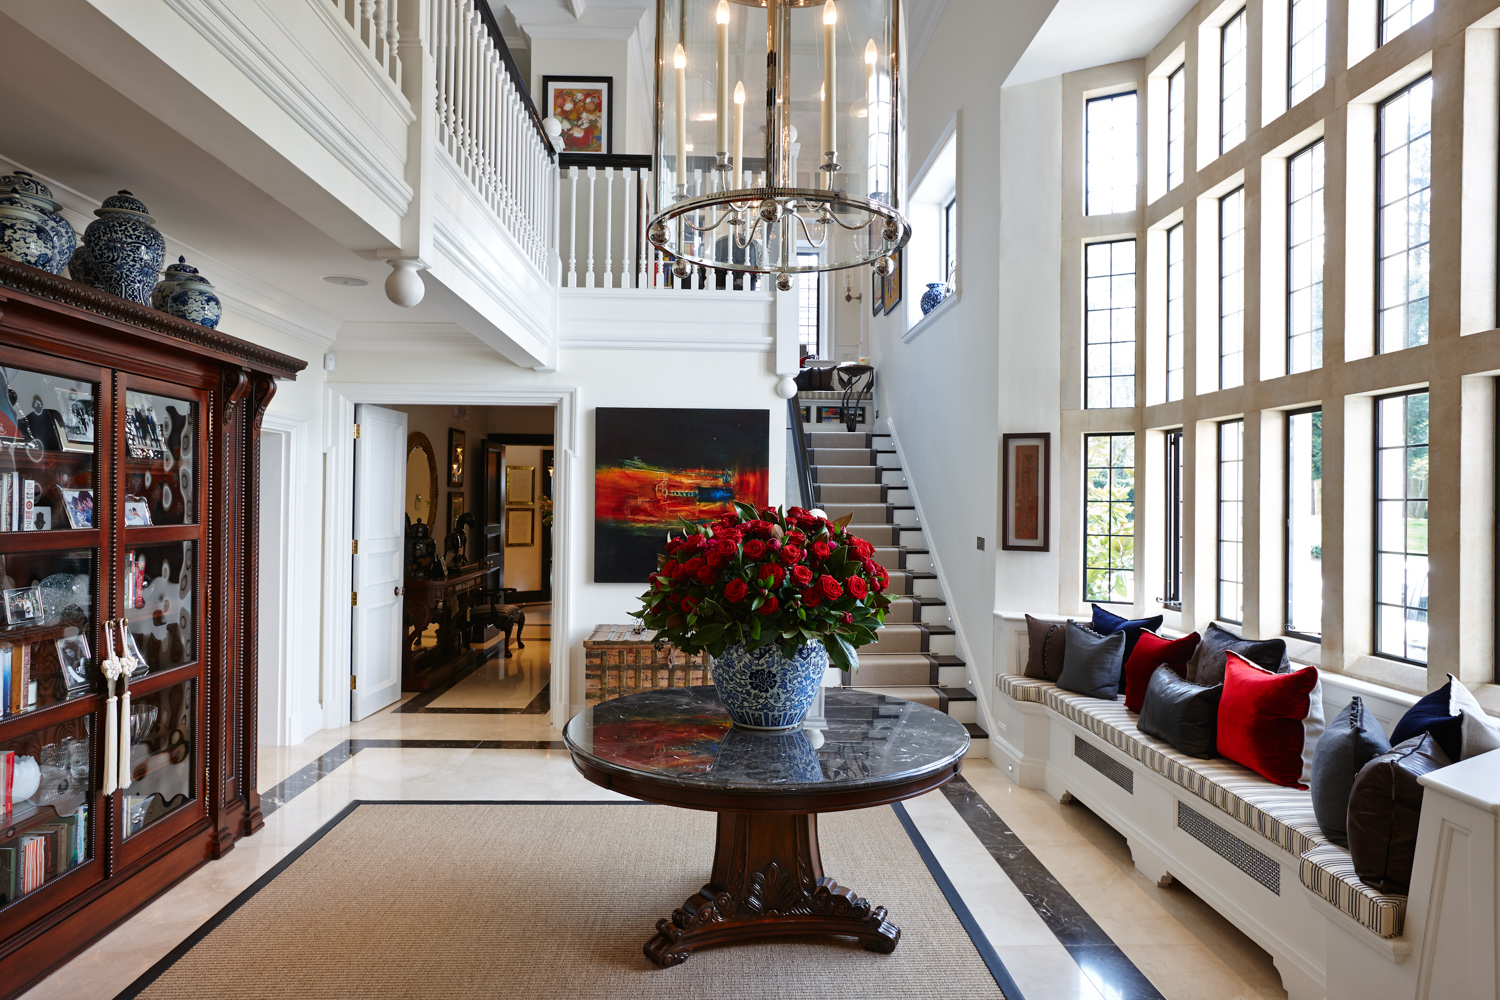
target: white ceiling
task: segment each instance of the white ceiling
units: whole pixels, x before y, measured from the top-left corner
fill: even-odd
[[[1195,6],[1196,0],[1060,0],[1006,80],[1006,86],[1026,83],[1086,68],[1143,57]]]

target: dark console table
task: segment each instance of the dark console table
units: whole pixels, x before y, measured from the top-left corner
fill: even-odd
[[[900,931],[878,907],[823,874],[817,834],[817,814],[888,804],[935,789],[959,773],[970,740],[963,726],[944,713],[899,699],[841,688],[828,688],[803,727],[781,735],[734,729],[711,687],[687,687],[636,694],[591,706],[570,721],[563,735],[577,769],[596,784],[646,801],[718,813],[716,852],[709,881],[668,918],[659,921],[643,952],[661,967],[679,964],[697,947],[745,938],[816,934],[853,936],[871,950],[890,953],[900,940]]]
[[[480,593],[488,571],[479,567],[469,567],[465,571],[441,580],[405,580],[403,586],[404,630],[402,660],[403,667],[402,690],[428,691],[446,681],[463,665],[468,646],[467,634],[471,607]],[[423,633],[436,620],[436,646],[423,648],[418,643]]]

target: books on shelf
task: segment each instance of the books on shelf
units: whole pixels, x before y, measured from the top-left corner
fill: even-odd
[[[34,480],[25,479],[19,472],[0,473],[0,531],[34,530],[37,526],[36,512],[41,496],[41,486]],[[48,519],[50,523],[50,508],[43,508],[48,510]]]
[[[48,860],[48,842],[45,834],[29,834],[22,837],[20,844],[22,870],[20,892],[24,894],[32,892],[41,887],[47,878]]]
[[[36,705],[37,697],[37,685],[31,676],[31,648],[29,644],[0,643],[0,696],[4,702],[4,711],[0,713],[0,717],[24,711]]]

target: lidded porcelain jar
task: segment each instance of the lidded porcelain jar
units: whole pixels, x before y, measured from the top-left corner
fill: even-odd
[[[165,269],[163,280],[157,284],[151,298],[151,305],[159,311],[214,329],[222,316],[222,305],[212,286],[197,268],[187,264],[181,255],[178,263],[170,265]]]
[[[87,227],[84,236],[84,246],[90,258],[88,268],[74,269],[75,278],[91,271],[91,284],[105,291],[147,306],[162,269],[165,252],[165,243],[145,205],[128,191],[122,190],[104,201],[100,209],[95,210],[96,220]]]
[[[0,196],[0,256],[56,273],[52,265],[54,253],[53,235],[47,222],[40,213],[26,204],[13,189]]]
[[[12,187],[15,193],[27,206],[40,213],[46,221],[52,237],[54,258],[52,265],[46,268],[53,273],[61,274],[72,256],[77,245],[78,237],[72,226],[59,212],[59,204],[53,199],[51,190],[27,171],[17,170],[0,178],[0,192]]]

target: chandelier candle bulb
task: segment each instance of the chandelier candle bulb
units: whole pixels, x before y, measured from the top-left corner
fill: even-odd
[[[873,134],[875,127],[874,123],[877,113],[876,65],[878,60],[878,49],[873,39],[868,39],[864,54],[864,59],[866,66],[866,86],[867,116],[871,123],[870,127]]]
[[[677,134],[677,174],[680,193],[686,195],[688,182],[687,159],[687,143],[686,78],[686,54],[682,44],[678,43],[674,52],[673,63],[675,68],[676,90]]]
[[[837,100],[836,79],[835,34],[837,15],[834,0],[826,0],[823,13],[824,35],[824,85],[822,115],[822,151],[825,162],[836,162],[835,129],[834,107]],[[832,187],[831,170],[827,186]]]
[[[742,80],[736,84],[733,96],[734,108],[733,114],[734,130],[733,163],[734,188],[743,188],[744,172],[743,167],[745,90]]]
[[[729,84],[730,74],[728,50],[730,12],[728,0],[719,0],[717,11],[717,60],[718,82],[716,90],[717,108],[717,151],[721,162],[729,150],[729,111],[730,93]]]

